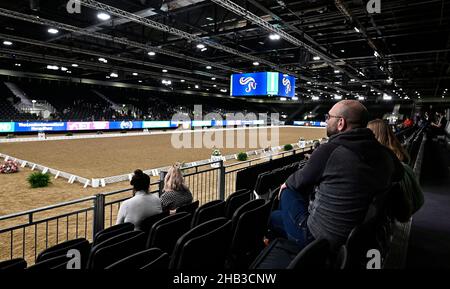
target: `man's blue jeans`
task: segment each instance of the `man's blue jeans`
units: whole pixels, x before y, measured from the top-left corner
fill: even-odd
[[[281,235],[289,239],[295,241],[299,246],[303,247],[310,243],[314,238],[309,231],[307,224],[308,214],[308,203],[301,195],[301,194],[288,188],[283,190],[278,210],[273,211],[270,218],[270,227],[276,234]]]

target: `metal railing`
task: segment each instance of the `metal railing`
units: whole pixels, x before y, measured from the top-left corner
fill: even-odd
[[[115,224],[117,216],[121,203],[132,196],[132,188],[99,194],[89,197],[23,212],[8,215],[0,216],[0,260],[18,258],[24,258],[30,264],[34,263],[39,253],[49,247],[68,240],[82,237],[92,241],[96,233]],[[306,151],[309,147],[264,155],[245,161],[238,162],[225,166],[223,160],[190,167],[182,168],[185,181],[192,193],[194,200],[199,200],[201,204],[217,199],[224,200],[235,190],[236,178],[238,172],[256,164]],[[161,193],[163,189],[165,172],[161,172],[159,179],[152,179],[150,187],[151,193]]]

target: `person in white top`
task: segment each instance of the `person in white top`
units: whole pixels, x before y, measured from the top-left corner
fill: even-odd
[[[161,202],[157,193],[149,193],[150,179],[148,175],[144,174],[142,170],[139,169],[135,171],[130,183],[133,187],[133,197],[125,201],[121,204],[117,218],[116,224],[120,224],[125,222],[129,222],[135,224],[135,230],[140,230],[140,225],[143,220],[151,216],[162,212]]]

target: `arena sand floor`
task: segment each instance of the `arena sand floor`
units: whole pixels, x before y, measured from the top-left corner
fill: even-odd
[[[86,177],[103,177],[129,173],[137,168],[148,169],[166,166],[178,162],[189,162],[210,158],[211,148],[175,149],[171,143],[171,135],[167,134],[144,136],[129,136],[110,138],[80,139],[57,141],[11,143],[0,143],[0,152],[15,157]],[[85,188],[80,184],[69,184],[63,179],[52,179],[52,184],[45,188],[31,189],[26,180],[27,176],[31,173],[31,169],[23,168],[18,174],[0,175],[0,216],[64,202],[94,195],[100,193],[129,188],[129,182],[121,182],[98,188]],[[308,140],[323,138],[326,134],[325,129],[285,127],[279,129],[279,144],[295,143],[302,137]],[[247,130],[245,136],[247,140],[245,148],[232,148],[220,149],[223,155],[252,150],[249,146]],[[33,248],[35,242],[33,238],[27,238],[26,256],[29,261],[33,259]],[[52,211],[52,214],[60,214],[84,208],[81,204]],[[26,222],[26,218],[13,220],[14,222],[7,221],[0,222],[0,229]],[[15,243],[20,244],[24,234],[19,231],[14,234]],[[91,215],[80,216],[80,223],[91,222]],[[90,234],[90,227],[83,230],[77,227],[78,235]],[[36,243],[39,250],[43,249],[43,239],[39,235]],[[67,221],[72,228],[69,233],[74,235],[75,221],[72,219]],[[107,222],[114,222],[116,210],[107,217]],[[20,255],[23,249],[19,246],[14,248],[15,254]],[[47,213],[35,216],[37,219],[50,217]],[[0,242],[9,240],[10,236],[0,236]],[[52,236],[48,241],[52,244],[57,241]],[[27,229],[26,234],[34,235],[34,231]],[[2,247],[4,254],[11,250]],[[117,196],[122,198],[130,193],[125,193]],[[50,234],[56,229],[50,228]],[[0,256],[1,260],[7,256]],[[42,231],[46,229],[37,227]]]

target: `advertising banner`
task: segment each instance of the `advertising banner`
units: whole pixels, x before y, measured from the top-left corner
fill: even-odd
[[[293,125],[298,126],[305,126],[322,127],[326,127],[326,122],[312,121],[295,121],[294,120]]]
[[[142,124],[142,128],[164,128],[177,127],[177,124],[173,124],[173,127],[171,121],[143,121]]]
[[[139,129],[143,128],[143,122],[141,121],[111,121],[113,122],[109,122],[109,129],[114,130],[124,130]]]
[[[14,131],[17,132],[30,132],[49,131],[66,131],[66,122],[15,122]]]
[[[95,122],[67,122],[67,130],[70,131],[92,130],[108,130],[109,128],[109,122],[93,121]]]

